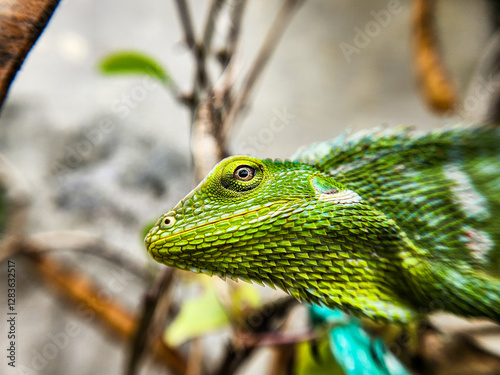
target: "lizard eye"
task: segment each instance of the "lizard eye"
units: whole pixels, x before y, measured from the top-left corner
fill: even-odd
[[[239,165],[235,170],[233,174],[234,178],[241,181],[249,181],[254,178],[255,173],[255,169],[247,165]]]
[[[229,159],[228,164],[223,166],[223,168],[220,172],[220,180],[213,180],[223,189],[223,193],[229,197],[240,196],[257,188],[262,182],[265,176],[263,166],[245,157],[241,157],[234,160]]]

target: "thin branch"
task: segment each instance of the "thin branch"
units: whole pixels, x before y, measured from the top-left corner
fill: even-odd
[[[196,109],[200,101],[201,92],[206,89],[209,84],[209,80],[207,74],[205,66],[205,52],[204,48],[196,43],[196,38],[191,19],[192,19],[186,0],[175,0],[184,33],[184,38],[187,45],[193,54],[195,62],[195,74],[193,91],[191,105],[192,118],[194,119]]]
[[[59,3],[59,0],[16,0],[3,2],[0,8],[0,109],[1,109],[9,88],[16,74],[20,68],[26,56],[33,46],[49,21],[55,9]]]
[[[458,91],[448,71],[445,63],[439,51],[439,44],[435,24],[435,0],[415,0],[413,7],[413,31],[412,35],[414,40],[416,73],[422,96],[424,100],[431,109],[438,113],[444,114],[456,110],[459,102],[458,95]]]
[[[226,143],[221,137],[221,126],[220,119],[216,110],[214,110],[212,99],[208,99],[200,103],[196,113],[196,117],[193,128],[193,132],[191,140],[191,147],[195,169],[195,175],[197,180],[201,180],[227,153],[224,147]]]
[[[210,51],[213,37],[213,33],[215,29],[215,23],[218,16],[223,5],[226,0],[212,0],[209,13],[206,21],[204,30],[203,35],[203,39],[201,45],[205,52],[206,57]]]
[[[148,342],[148,339],[150,335],[150,328],[158,303],[162,296],[169,292],[172,282],[174,273],[174,269],[167,267],[164,271],[162,275],[158,278],[150,290],[144,295],[142,313],[135,334],[132,341],[132,346],[126,373],[128,375],[133,375],[137,373],[140,360]]]
[[[219,59],[224,67],[228,65],[235,53],[236,52],[240,34],[241,30],[243,15],[247,1],[245,0],[233,0],[234,4],[230,14],[230,26],[226,38],[226,45],[224,49],[218,53]]]
[[[215,30],[215,24],[218,16],[223,5],[226,0],[212,0],[206,21],[201,42],[197,47],[196,64],[197,62],[197,76],[198,86],[200,91],[205,90],[206,94],[207,98],[212,90],[212,84],[206,69],[206,58],[210,53],[214,30]],[[201,100],[206,99],[202,97]]]
[[[194,30],[192,24],[191,17],[186,0],[175,0],[184,33],[184,39],[189,49],[194,50],[196,45]]]
[[[275,18],[271,26],[255,60],[243,83],[242,87],[236,99],[229,110],[228,114],[223,120],[223,138],[226,138],[229,131],[243,108],[247,103],[250,95],[258,79],[263,72],[265,67],[269,60],[285,30],[295,13],[306,0],[284,0],[284,1]]]
[[[225,46],[222,50],[218,52],[217,56],[224,69],[220,77],[213,90],[214,106],[216,108],[220,111],[222,119],[227,113],[227,108],[230,108],[231,104],[231,94],[234,87],[235,77],[237,48],[241,31],[242,19],[246,3],[246,0],[234,0],[234,4],[231,10],[230,17],[230,25],[227,32]]]

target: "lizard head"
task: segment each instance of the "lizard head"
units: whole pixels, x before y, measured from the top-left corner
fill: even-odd
[[[298,214],[306,212],[313,216],[309,221],[320,218],[315,213],[315,209],[318,204],[341,202],[354,204],[362,200],[359,195],[346,189],[326,174],[312,166],[288,161],[261,160],[246,156],[234,156],[221,161],[196,188],[178,203],[175,207],[160,218],[145,239],[148,250],[155,260],[174,267],[201,268],[221,271],[224,263],[249,261],[247,251],[256,253],[252,248],[261,247],[254,245],[268,243],[264,237],[281,237],[279,232],[289,232],[285,228],[301,228],[305,221],[298,219]]]
[[[145,239],[147,250],[155,260],[166,265],[196,272],[277,286],[298,298],[314,302],[328,298],[335,303],[342,304],[342,295],[356,292],[374,278],[372,264],[379,263],[376,246],[382,244],[376,235],[387,226],[387,217],[366,204],[358,194],[339,183],[330,175],[311,165],[287,161],[262,160],[245,156],[234,156],[221,161],[196,188],[158,220]],[[335,295],[329,292],[326,298],[320,290],[330,288],[337,284]]]

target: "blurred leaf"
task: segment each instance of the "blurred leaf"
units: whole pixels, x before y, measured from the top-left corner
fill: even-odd
[[[102,59],[99,64],[99,67],[102,73],[109,75],[145,75],[156,79],[165,84],[167,84],[171,82],[169,75],[157,61],[151,57],[141,53],[133,51],[120,51],[111,54]]]
[[[202,296],[188,301],[183,304],[179,313],[172,323],[167,329],[164,336],[166,342],[171,345],[176,346],[181,344],[187,340],[198,336],[221,327],[229,323],[228,317],[217,299],[215,289],[213,288],[207,288]]]
[[[297,354],[294,371],[294,375],[308,375],[312,374],[317,375],[344,375],[345,373],[341,366],[336,361],[332,354],[328,339],[324,338],[319,343],[315,344],[308,342],[304,342],[297,344]]]
[[[248,308],[253,309],[251,310],[258,308],[261,304],[261,297],[258,290],[254,286],[250,284],[243,284],[239,283],[233,290],[231,297],[231,311],[239,316]]]

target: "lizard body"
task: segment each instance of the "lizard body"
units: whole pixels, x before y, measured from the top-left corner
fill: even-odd
[[[351,315],[378,320],[404,323],[436,310],[442,310],[464,316],[484,317],[500,322],[500,226],[497,221],[500,214],[500,130],[483,128],[458,128],[417,135],[402,129],[360,133],[347,140],[342,137],[300,150],[293,157],[293,161],[261,160],[246,156],[234,156],[221,161],[198,186],[172,209],[160,218],[145,239],[147,249],[156,261],[171,266],[196,272],[277,286],[301,300],[340,309]]]

